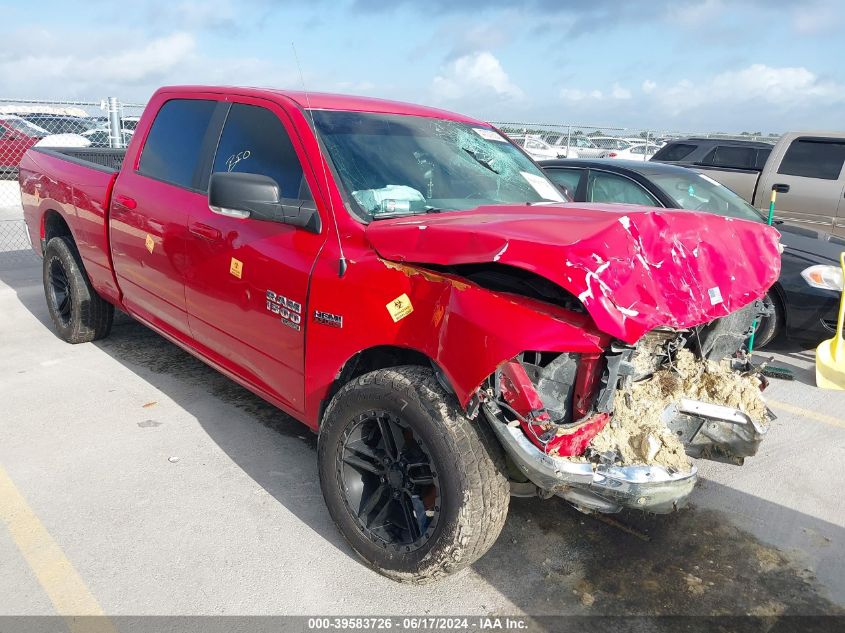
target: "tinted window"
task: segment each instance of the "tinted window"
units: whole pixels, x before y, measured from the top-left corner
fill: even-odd
[[[770,149],[758,149],[756,158],[755,169],[763,170],[767,161],[772,150]]]
[[[166,102],[159,111],[154,121],[147,139],[140,159],[139,170],[142,174],[185,187],[191,187],[195,170],[199,159],[201,146],[216,103],[208,100],[186,100],[178,99]]]
[[[803,138],[794,140],[788,149],[778,170],[779,174],[834,180],[838,179],[845,161],[845,141],[839,141]]]
[[[572,196],[575,194],[581,175],[581,170],[573,169],[550,168],[545,170],[547,175],[555,184],[566,186]]]
[[[695,150],[697,146],[692,144],[676,143],[669,143],[658,151],[654,156],[654,160],[659,161],[665,161],[670,162],[675,161],[679,161],[683,159]]]
[[[625,177],[613,174],[591,171],[587,187],[587,202],[621,203],[652,206],[659,206],[655,199],[637,183]]]
[[[749,147],[727,146],[718,146],[702,160],[703,164],[723,167],[743,169],[750,169],[754,167],[757,149]]]
[[[282,198],[304,199],[310,199],[310,193],[304,180],[302,167],[289,137],[279,118],[273,112],[261,107],[234,103],[227,117],[214,161],[213,172],[230,172],[259,174],[271,177],[279,184]]]

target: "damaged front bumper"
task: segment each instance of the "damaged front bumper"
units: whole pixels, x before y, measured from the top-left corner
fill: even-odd
[[[510,426],[504,422],[496,404],[488,402],[483,405],[485,414],[498,438],[512,460],[524,475],[545,494],[561,496],[580,509],[605,513],[614,513],[626,508],[634,508],[654,513],[667,513],[684,506],[697,480],[697,471],[694,465],[689,472],[672,472],[661,466],[636,465],[624,467],[597,465],[586,462],[576,462],[544,453],[527,438],[521,428]]]
[[[664,410],[663,418],[668,428],[677,434],[683,443],[687,456],[740,465],[744,463],[744,458],[755,455],[761,442],[769,429],[738,409],[689,399],[682,399],[676,404],[671,405]],[[774,415],[769,411],[769,418],[774,420]]]

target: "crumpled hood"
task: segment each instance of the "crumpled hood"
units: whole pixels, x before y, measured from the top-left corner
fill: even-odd
[[[496,262],[525,269],[547,278],[578,297],[600,330],[631,344],[654,327],[687,328],[722,317],[763,296],[780,274],[779,233],[770,226],[703,213],[634,207],[577,203],[564,205],[492,206],[472,210],[374,221],[369,224],[365,234],[380,257],[397,262],[445,265]]]

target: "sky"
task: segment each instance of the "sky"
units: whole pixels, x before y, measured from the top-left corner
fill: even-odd
[[[19,3],[2,0],[5,30],[0,51],[0,97],[96,100],[115,95],[125,102],[144,102],[160,84],[214,84],[264,86],[366,95],[432,105],[493,121],[657,129],[665,131],[781,132],[793,129],[845,129],[845,9],[841,0],[435,0],[312,0],[295,2],[262,0],[153,0]]]

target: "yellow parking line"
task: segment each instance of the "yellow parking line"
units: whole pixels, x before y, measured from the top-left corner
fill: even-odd
[[[775,400],[767,399],[766,401],[768,405],[775,409],[798,415],[818,421],[830,425],[845,428],[845,419],[835,417],[802,408]]]
[[[28,504],[4,469],[0,465],[0,519],[6,526],[11,537],[21,552],[41,586],[52,602],[58,614],[65,617],[68,628],[74,633],[96,631],[100,633],[113,633],[115,629],[109,619],[104,617],[88,618],[75,616],[104,616],[103,610],[63,552]]]

